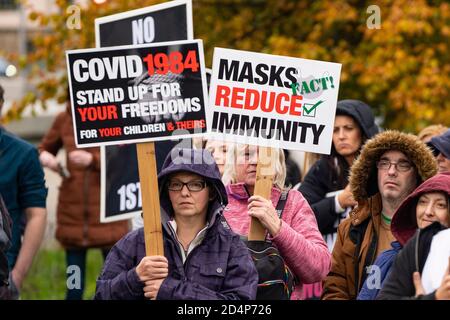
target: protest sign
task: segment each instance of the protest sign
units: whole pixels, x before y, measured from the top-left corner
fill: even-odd
[[[167,140],[175,136],[179,138],[201,135],[206,131],[205,115],[206,81],[202,42],[197,41],[182,41],[149,45],[116,47],[101,49],[88,49],[74,50],[66,52],[76,147],[90,147],[94,146]]]
[[[209,129],[212,137],[232,142],[240,142],[267,147],[281,147],[287,149],[329,154],[331,150],[332,134],[338,94],[341,64],[333,63],[219,48],[215,48],[213,62],[213,73],[211,79],[209,107],[207,116]]]
[[[191,0],[177,0],[95,19],[96,47],[102,47],[157,42],[193,39],[192,8]],[[135,143],[126,145],[115,145],[101,146],[101,203],[100,222],[106,222],[123,220],[139,216],[142,210],[137,156]],[[175,139],[155,142],[155,150],[157,169],[158,173],[167,155],[173,147],[182,142],[187,145],[190,139]]]
[[[202,42],[198,40],[170,42],[148,45],[114,47],[103,49],[94,49],[74,50],[66,52],[70,93],[75,136],[75,143],[80,147],[119,144],[125,142],[136,142],[140,183],[142,190],[142,203],[144,223],[144,232],[146,251],[148,255],[160,255],[164,253],[163,246],[159,202],[158,187],[155,150],[153,141],[170,139],[174,135],[182,138],[200,135],[206,130],[205,115],[206,92],[207,92]]]
[[[140,214],[142,206],[142,199],[140,189],[138,166],[135,144],[124,144],[122,145],[102,147],[101,158],[102,167],[101,174],[101,211],[100,222],[106,222],[119,221],[135,217],[136,215]]]
[[[136,144],[120,144],[122,145],[105,146],[101,146],[101,203],[100,222],[108,222],[124,220],[140,216],[142,211],[142,204],[141,191],[139,179],[138,164],[136,149]],[[175,145],[180,144],[177,139],[174,141],[163,141],[155,143],[155,151],[157,166],[157,172],[159,172],[166,156]]]
[[[177,0],[112,15],[95,19],[96,43],[96,47],[102,47],[161,42],[193,39],[192,8],[192,2],[187,0]]]
[[[213,69],[209,94],[209,106],[207,115],[208,131],[212,138],[237,143],[244,143],[260,146],[259,151],[254,194],[269,199],[273,183],[274,169],[273,164],[276,160],[272,148],[279,148],[329,154],[331,149],[333,127],[337,102],[341,64],[219,48],[214,48]],[[250,240],[264,240],[266,231],[258,219],[252,217],[248,238]]]

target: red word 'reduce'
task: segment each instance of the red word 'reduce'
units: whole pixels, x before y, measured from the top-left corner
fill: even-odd
[[[215,105],[219,106],[250,110],[254,110],[258,109],[264,112],[269,113],[275,112],[282,115],[301,116],[301,105],[302,96],[293,96],[286,93],[280,93],[263,90],[258,90],[235,87],[230,87],[218,84],[215,99]]]

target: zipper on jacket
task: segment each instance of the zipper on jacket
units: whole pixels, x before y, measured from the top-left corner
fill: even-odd
[[[177,239],[176,233],[172,226],[169,222],[166,222],[172,234],[172,236],[171,237],[174,243],[176,248],[176,250],[181,261],[183,263],[182,255],[178,240]]]
[[[184,273],[183,276],[183,280],[187,280],[187,271],[188,263],[191,258],[198,248],[204,245],[204,240],[207,238],[209,230],[207,230],[207,234],[205,234],[205,236],[202,242],[198,245],[187,255],[186,254],[186,259],[184,263],[183,262],[181,250],[176,239],[176,234],[170,223],[167,223],[172,233],[171,239],[177,249],[178,257],[182,264]]]
[[[210,225],[207,230],[203,240],[200,244],[195,247],[186,258],[186,260],[183,267],[184,267],[185,276],[186,278],[188,262],[189,260],[197,250],[200,247],[205,245],[205,241],[209,236],[211,229],[216,223],[220,223],[220,217],[216,217],[216,219],[213,224]]]
[[[183,266],[184,272],[184,277],[187,278],[187,274],[188,262],[193,255],[197,250],[200,247],[204,245],[204,244],[203,240],[202,243],[198,245],[186,256],[186,260]]]

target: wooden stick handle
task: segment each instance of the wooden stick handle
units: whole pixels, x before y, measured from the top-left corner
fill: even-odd
[[[273,154],[274,153],[272,149],[268,147],[259,147],[258,161],[257,165],[256,180],[254,191],[254,195],[258,195],[270,200],[271,198],[271,192],[273,184],[274,173],[274,169],[273,167],[274,163]],[[250,240],[264,240],[265,238],[266,230],[257,218],[252,217],[251,220],[249,233],[248,238]]]
[[[158,188],[157,171],[155,152],[155,147],[153,142],[147,142],[136,144],[138,162],[140,183],[142,199],[142,204],[144,225],[145,245],[147,255],[164,255],[163,239],[160,212],[160,205]]]

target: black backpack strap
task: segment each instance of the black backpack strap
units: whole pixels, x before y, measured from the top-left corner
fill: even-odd
[[[351,225],[349,232],[349,236],[352,242],[356,245],[353,258],[355,263],[354,266],[355,288],[356,294],[358,293],[359,287],[359,254],[364,236],[368,225],[369,219],[364,220],[361,224],[355,226]]]
[[[276,207],[275,209],[277,213],[279,218],[281,219],[283,211],[285,207],[287,201],[289,190],[283,190],[281,194]],[[265,241],[267,241],[268,232],[266,232],[266,236]]]
[[[367,269],[374,261],[376,257],[377,246],[378,242],[378,237],[374,229],[373,228],[373,233],[371,239],[370,245],[369,245],[364,264],[363,269],[364,271],[362,275],[361,281],[361,285],[363,285],[367,277]],[[358,287],[356,287],[357,291],[357,292],[361,289]]]
[[[279,218],[281,219],[283,211],[287,201],[289,190],[283,190],[281,194],[277,204],[276,208],[275,208]]]

